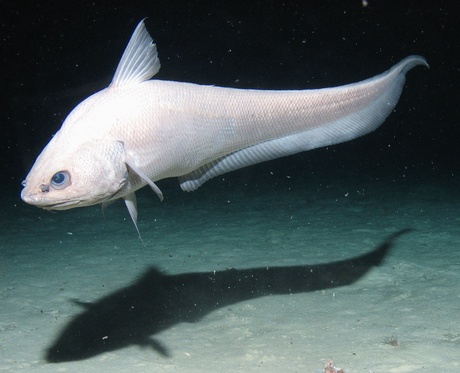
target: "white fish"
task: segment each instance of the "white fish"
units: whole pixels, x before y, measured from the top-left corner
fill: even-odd
[[[405,74],[416,65],[429,65],[422,56],[409,56],[384,73],[360,82],[332,88],[309,90],[246,90],[149,79],[159,71],[160,64],[155,46],[142,20],[133,33],[109,86],[86,99],[73,109],[59,130],[39,155],[24,182],[21,197],[25,202],[49,210],[62,210],[108,202],[120,198],[124,199],[137,230],[137,212],[135,191],[148,184],[162,200],[162,194],[155,181],[170,177],[178,177],[183,190],[192,191],[215,176],[260,162],[354,139],[375,130],[392,112],[400,96],[405,80]]]

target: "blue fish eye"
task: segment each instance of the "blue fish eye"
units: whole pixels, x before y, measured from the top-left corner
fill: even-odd
[[[52,177],[51,181],[51,185],[54,189],[58,189],[57,190],[66,188],[70,183],[70,174],[66,171],[60,171],[56,173]]]

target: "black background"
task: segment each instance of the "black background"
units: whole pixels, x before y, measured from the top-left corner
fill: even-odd
[[[3,185],[9,185],[13,197],[19,200],[20,182],[25,177],[35,158],[60,126],[71,109],[84,98],[108,85],[127,42],[137,23],[145,16],[147,28],[157,44],[162,68],[154,78],[243,88],[279,89],[320,88],[353,82],[381,73],[409,54],[420,54],[427,58],[431,68],[418,67],[408,73],[406,86],[395,112],[375,133],[355,141],[274,161],[234,173],[236,179],[243,172],[327,172],[358,172],[405,173],[405,177],[456,180],[459,170],[459,64],[458,60],[460,7],[456,1],[369,1],[366,7],[360,0],[316,1],[96,1],[71,1],[1,1],[1,73],[4,108],[0,111],[1,160]]]

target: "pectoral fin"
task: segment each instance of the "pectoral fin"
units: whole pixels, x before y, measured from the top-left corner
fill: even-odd
[[[164,197],[161,191],[152,180],[139,169],[132,160],[128,158],[127,160],[126,158],[126,163],[132,171],[136,173],[139,177],[147,183],[157,195],[159,197],[160,201],[163,201]]]

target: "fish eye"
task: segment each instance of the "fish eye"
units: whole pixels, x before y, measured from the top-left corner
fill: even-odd
[[[54,189],[58,190],[66,188],[70,183],[70,174],[66,171],[60,171],[56,173],[52,177],[51,181],[51,185]]]

